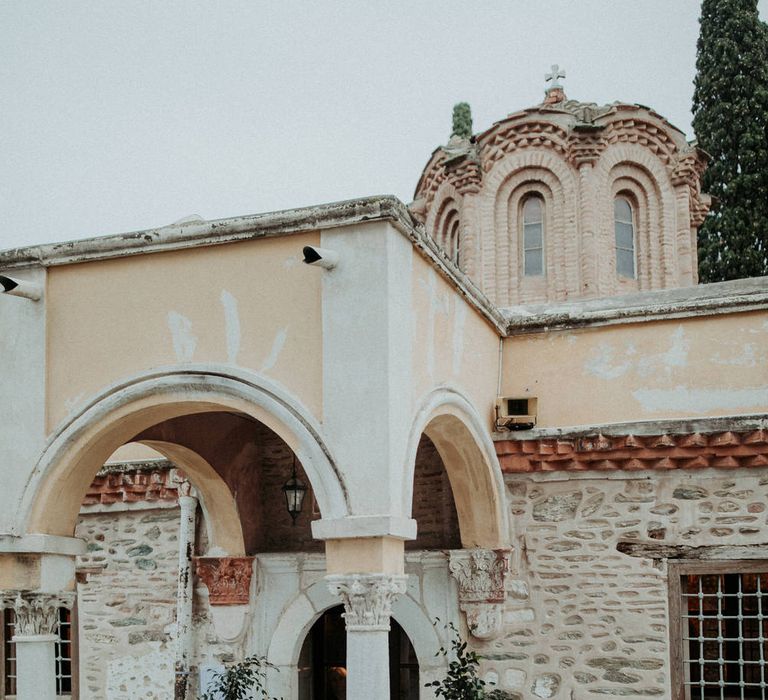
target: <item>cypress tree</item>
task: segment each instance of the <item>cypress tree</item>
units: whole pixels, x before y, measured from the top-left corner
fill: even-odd
[[[702,190],[713,196],[715,204],[699,231],[699,275],[703,283],[768,274],[768,26],[758,18],[757,0],[703,0],[700,21],[700,34],[697,46],[697,71],[693,101],[694,127],[699,146],[710,154],[712,158],[702,180]]]
[[[472,134],[472,122],[471,109],[469,104],[465,102],[455,104],[453,108],[452,131],[452,136],[456,136],[467,139],[471,138]]]

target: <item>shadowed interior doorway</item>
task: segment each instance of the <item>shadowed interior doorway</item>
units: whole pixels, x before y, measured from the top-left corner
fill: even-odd
[[[303,644],[299,660],[299,700],[346,700],[346,633],[342,616],[344,606],[338,606],[328,610],[317,620],[308,633]],[[412,645],[403,628],[392,618],[389,639],[390,678],[390,700],[418,700],[420,691],[418,661]]]

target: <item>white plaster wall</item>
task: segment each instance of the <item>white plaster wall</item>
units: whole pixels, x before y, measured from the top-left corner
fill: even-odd
[[[311,270],[322,277],[323,341],[323,427],[348,485],[353,515],[389,514],[399,517],[404,511],[401,468],[408,439],[411,377],[411,271],[413,251],[410,242],[388,223],[375,223],[322,232],[321,245],[339,253],[339,265],[331,271]],[[376,479],[377,487],[371,489],[371,479]]]
[[[13,521],[26,479],[18,476],[27,474],[33,469],[42,449],[45,438],[46,338],[46,298],[38,302],[2,294],[0,298],[0,464],[4,474],[0,491],[0,533],[19,533],[19,524]],[[44,269],[13,271],[12,277],[45,285],[46,275]]]

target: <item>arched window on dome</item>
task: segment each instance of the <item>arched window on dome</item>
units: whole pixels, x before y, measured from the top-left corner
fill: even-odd
[[[438,244],[443,250],[446,256],[458,267],[460,260],[460,218],[458,210],[452,207],[447,207],[439,221],[435,239]]]
[[[544,274],[544,200],[540,195],[534,194],[525,198],[522,205],[523,255],[523,272],[525,276],[540,276]]]
[[[635,230],[634,209],[630,200],[625,195],[618,195],[614,200],[614,215],[616,258],[616,271],[618,276],[632,279],[636,278],[635,251]]]

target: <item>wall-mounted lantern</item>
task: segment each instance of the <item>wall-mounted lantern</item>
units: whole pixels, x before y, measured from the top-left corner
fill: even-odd
[[[282,490],[286,499],[286,506],[294,525],[296,520],[302,509],[303,501],[308,487],[297,478],[296,467],[296,459],[294,454],[292,473],[288,481],[283,485]]]

